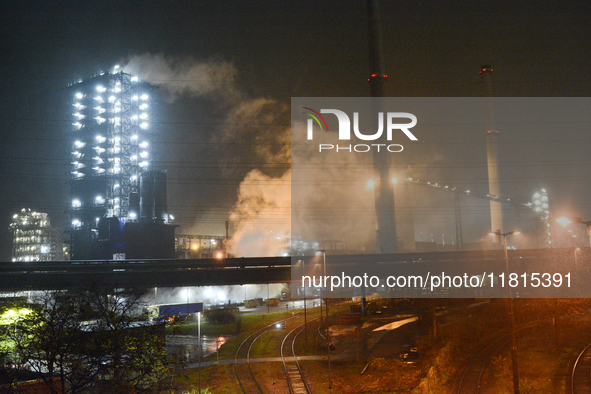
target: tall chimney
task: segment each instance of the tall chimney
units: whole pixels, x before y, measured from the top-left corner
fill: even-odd
[[[395,215],[395,208],[393,188],[390,175],[390,155],[386,152],[373,150],[373,163],[374,175],[378,180],[374,189],[375,197],[376,225],[376,253],[397,253],[397,239]],[[381,19],[377,0],[367,0],[368,22],[369,59],[370,73],[369,79],[370,89],[370,97],[384,97],[387,77],[384,71],[384,63],[382,49]],[[377,142],[387,144],[385,132]]]
[[[494,110],[493,99],[492,76],[493,70],[490,65],[485,65],[481,67],[480,73],[484,81],[485,95],[488,99],[487,101],[486,120],[485,124],[486,128],[485,138],[486,140],[487,158],[489,189],[489,194],[496,196],[501,196],[499,178],[498,163],[497,140],[499,132],[496,129],[494,123]],[[491,221],[491,231],[503,231],[503,219],[501,203],[496,201],[490,201]],[[497,242],[501,243],[499,236]]]

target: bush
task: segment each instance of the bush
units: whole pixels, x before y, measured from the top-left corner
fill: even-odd
[[[215,324],[226,324],[231,323],[235,321],[235,315],[238,311],[238,308],[217,308],[206,310],[204,313],[204,315],[210,323]]]

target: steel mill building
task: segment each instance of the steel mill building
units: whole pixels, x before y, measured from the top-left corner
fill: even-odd
[[[71,258],[77,260],[102,259],[174,258],[174,226],[167,210],[167,188],[166,171],[154,169],[150,136],[156,132],[151,113],[156,102],[154,98],[155,89],[138,78],[122,71],[116,66],[111,72],[106,71],[70,85],[71,96],[72,122],[69,132],[72,146],[70,171],[71,199],[70,205],[71,221],[68,228]]]

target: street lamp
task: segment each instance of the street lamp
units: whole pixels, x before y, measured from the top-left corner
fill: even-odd
[[[576,217],[563,217],[556,219],[556,223],[557,222],[562,225],[565,226],[572,224],[583,224],[587,226],[587,232],[590,238],[590,245],[591,243],[591,221],[584,221],[580,218]]]
[[[319,302],[320,310],[320,319],[321,325],[324,320],[323,317],[323,313],[322,302],[323,300],[322,295],[323,291],[321,289]],[[316,256],[321,256],[322,254],[322,252],[320,251],[316,251]]]
[[[302,280],[303,295],[304,307],[304,325],[305,341],[307,345],[307,314],[306,297],[306,293],[305,282]],[[305,260],[303,259],[301,260],[300,260],[302,264],[302,279],[305,273]]]
[[[331,380],[331,343],[330,339],[329,318],[329,307],[326,301],[326,326],[327,338],[328,360],[328,385],[329,391],[332,387]],[[325,250],[317,250],[315,255],[319,256],[322,255],[323,259],[323,275],[326,280],[326,254]],[[328,302],[327,288],[326,283],[324,283],[324,291],[326,299]],[[320,302],[322,308],[322,296]]]
[[[511,286],[508,286],[509,290],[510,321],[511,343],[511,352],[513,376],[514,390],[514,394],[519,394],[519,376],[517,360],[515,331],[514,310],[512,291]],[[505,255],[506,269],[507,279],[510,275],[509,266],[509,262],[507,244],[507,235],[517,235],[521,233],[516,230],[506,233],[501,233],[500,231],[490,232],[490,236],[499,236],[503,238],[503,242]]]
[[[198,383],[199,393],[201,393],[201,350],[202,352],[201,345],[201,337],[200,333],[201,333],[200,327],[201,323],[201,313],[199,310],[198,315],[198,347],[199,351],[198,356],[199,363],[198,368]]]
[[[187,306],[187,320],[188,320],[190,312],[189,307],[189,289],[187,286],[185,289],[186,302]]]
[[[323,260],[322,264],[323,274],[324,279],[326,276],[326,254],[324,250],[317,250],[316,252],[316,256],[322,256]],[[321,293],[320,300],[320,305],[321,323],[322,325],[324,318],[323,320],[322,313],[322,304],[323,298],[322,294],[325,293],[326,289],[326,283],[324,283],[324,289]],[[328,306],[326,303],[326,309],[327,307],[326,313],[328,316]]]

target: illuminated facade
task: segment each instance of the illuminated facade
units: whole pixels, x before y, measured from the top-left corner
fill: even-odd
[[[63,259],[63,247],[60,235],[57,231],[50,226],[50,221],[47,213],[42,213],[23,208],[20,213],[14,215],[9,229],[13,235],[12,256],[12,262],[31,262],[61,260]]]
[[[70,251],[72,259],[124,258],[126,252],[125,239],[125,229],[128,224],[147,223],[168,224],[166,209],[166,173],[151,170],[153,165],[150,141],[153,97],[153,88],[135,76],[122,72],[117,65],[112,72],[104,72],[71,85],[72,101],[72,124],[70,130],[72,144],[71,157],[71,194]],[[142,189],[155,184],[162,185],[142,193]],[[142,198],[144,203],[146,214],[141,212]],[[158,211],[158,221],[152,213]],[[150,201],[152,210],[147,209]]]

